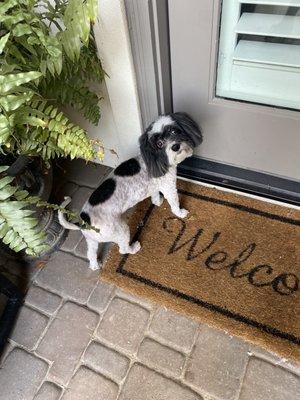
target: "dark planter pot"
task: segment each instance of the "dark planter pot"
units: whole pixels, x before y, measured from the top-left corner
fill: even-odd
[[[43,166],[39,160],[33,160],[26,156],[20,156],[16,159],[11,158],[10,156],[0,159],[0,165],[5,165],[9,162],[10,167],[7,171],[9,175],[16,177],[16,181],[21,188],[26,190],[32,195],[36,195],[45,201],[48,201],[52,190],[53,174],[52,168],[48,169]],[[49,247],[48,251],[38,257],[33,257],[26,255],[25,251],[15,253],[8,248],[9,247],[0,242],[0,256],[5,256],[8,258],[21,258],[30,262],[35,262],[47,259],[50,254],[57,250],[65,238],[66,232],[63,227],[59,224],[57,214],[54,210],[38,207],[32,207],[36,212],[36,216],[39,221],[38,228],[46,232],[46,243]]]

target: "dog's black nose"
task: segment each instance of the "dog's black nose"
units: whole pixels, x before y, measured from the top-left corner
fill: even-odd
[[[180,144],[176,143],[177,144],[175,144],[170,148],[175,152],[177,152],[180,148]]]

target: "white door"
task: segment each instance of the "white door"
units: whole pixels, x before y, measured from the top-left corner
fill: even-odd
[[[223,163],[288,178],[292,180],[300,180],[300,0],[188,0],[169,0],[169,12],[173,105],[174,111],[188,111],[203,128],[204,142],[197,152],[198,156]]]

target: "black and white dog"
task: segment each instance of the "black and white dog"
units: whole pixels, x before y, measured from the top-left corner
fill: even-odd
[[[100,242],[112,242],[117,243],[121,254],[134,254],[140,250],[141,246],[138,240],[130,245],[130,232],[127,224],[122,217],[124,212],[146,198],[151,196],[152,203],[158,206],[162,205],[164,195],[170,206],[173,214],[181,218],[186,217],[188,213],[187,209],[180,208],[176,184],[176,166],[193,153],[193,149],[202,142],[202,136],[199,128],[195,121],[185,113],[179,112],[161,116],[147,128],[146,132],[140,137],[140,155],[124,162],[115,169],[110,177],[103,182],[92,194],[84,206],[80,215],[85,222],[99,229],[99,233],[93,230],[83,229],[81,230],[87,241],[87,255],[91,269],[95,270],[100,267],[97,260],[98,246]],[[60,211],[59,220],[62,226],[68,229],[76,230],[82,229],[75,224],[68,222]],[[71,200],[68,196],[61,206],[66,206]]]

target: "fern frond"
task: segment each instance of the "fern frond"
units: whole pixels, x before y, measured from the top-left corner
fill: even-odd
[[[35,196],[27,197],[27,201],[33,204],[38,207],[43,207],[64,213],[67,217],[75,223],[79,225],[81,228],[94,230],[96,232],[100,232],[100,230],[84,221],[81,218],[77,212],[73,212],[62,207],[58,205],[49,203],[41,200],[39,197]]]
[[[56,156],[65,155],[69,155],[71,159],[76,157],[80,157],[90,161],[94,156],[94,151],[91,142],[88,138],[85,130],[70,122],[68,118],[54,106],[45,101],[36,100],[31,102],[29,106],[21,107],[15,116],[14,123],[17,126],[27,125],[31,127],[31,135],[28,136],[26,130],[19,129],[17,132],[19,141],[18,146],[23,154],[32,155],[40,155],[46,162]]]
[[[34,94],[34,92],[32,91],[28,91],[23,93],[17,94],[12,94],[1,97],[0,95],[0,106],[7,112],[13,111],[17,109],[22,105],[27,102],[31,100]]]
[[[100,98],[93,92],[84,86],[76,91],[73,101],[70,104],[75,108],[82,112],[85,118],[91,122],[95,125],[97,125],[100,119],[101,115],[99,104]]]
[[[7,33],[7,34],[2,37],[1,36],[0,43],[0,54],[2,54],[3,50],[4,49],[10,35],[10,33]]]
[[[42,60],[46,61],[46,66],[49,70],[51,74],[60,73],[62,65],[62,46],[57,36],[50,34],[49,28],[39,16],[39,14],[35,8],[36,1],[26,0],[28,1],[11,1],[9,7],[3,7],[3,14],[0,7],[0,21],[3,34],[7,33],[5,41],[0,44],[0,50],[3,45],[5,60],[10,64],[14,63],[22,65],[22,71],[31,70],[37,68]]]
[[[18,1],[16,0],[6,0],[5,2],[0,5],[0,14],[4,14],[6,12],[10,9],[16,6],[17,4],[18,6]]]
[[[29,193],[21,193],[16,186],[12,185],[14,178],[9,176],[5,176],[0,179],[0,239],[13,250],[18,252],[24,249],[27,254],[36,256],[48,249],[45,243],[46,234],[38,229],[38,220],[33,216],[34,212],[27,207],[31,204],[26,199]],[[9,167],[1,167],[0,173],[7,169]]]
[[[76,64],[65,58],[60,76],[47,74],[45,79],[40,81],[39,88],[40,92],[45,98],[56,99],[57,104],[61,106],[71,105],[75,110],[81,112],[86,119],[97,126],[101,115],[99,103],[101,99],[94,89],[90,89],[89,83],[100,83],[104,80],[105,74],[102,68],[101,63],[97,55],[95,40],[93,35],[91,35],[88,47],[82,46],[80,57]]]
[[[64,79],[65,74],[63,72],[62,76],[56,77],[51,80],[51,85],[49,81],[45,87],[42,83],[40,87],[41,92],[45,98],[55,98],[58,104],[62,107],[67,105],[71,105],[76,110],[83,114],[84,117],[92,123],[96,125],[98,124],[101,114],[99,104],[101,98],[85,84],[76,74],[71,79]]]
[[[0,96],[4,95],[9,94],[13,91],[20,90],[20,85],[36,80],[42,76],[41,72],[37,71],[31,71],[29,72],[24,72],[13,74],[4,75],[0,75]]]
[[[73,61],[79,58],[82,43],[87,46],[89,40],[89,36],[91,23],[95,23],[98,0],[69,0],[65,8],[63,20],[66,29],[59,33],[59,38],[64,49],[68,57]]]
[[[11,136],[12,131],[12,127],[9,120],[5,115],[1,114],[0,115],[0,146],[7,143],[9,139]]]

